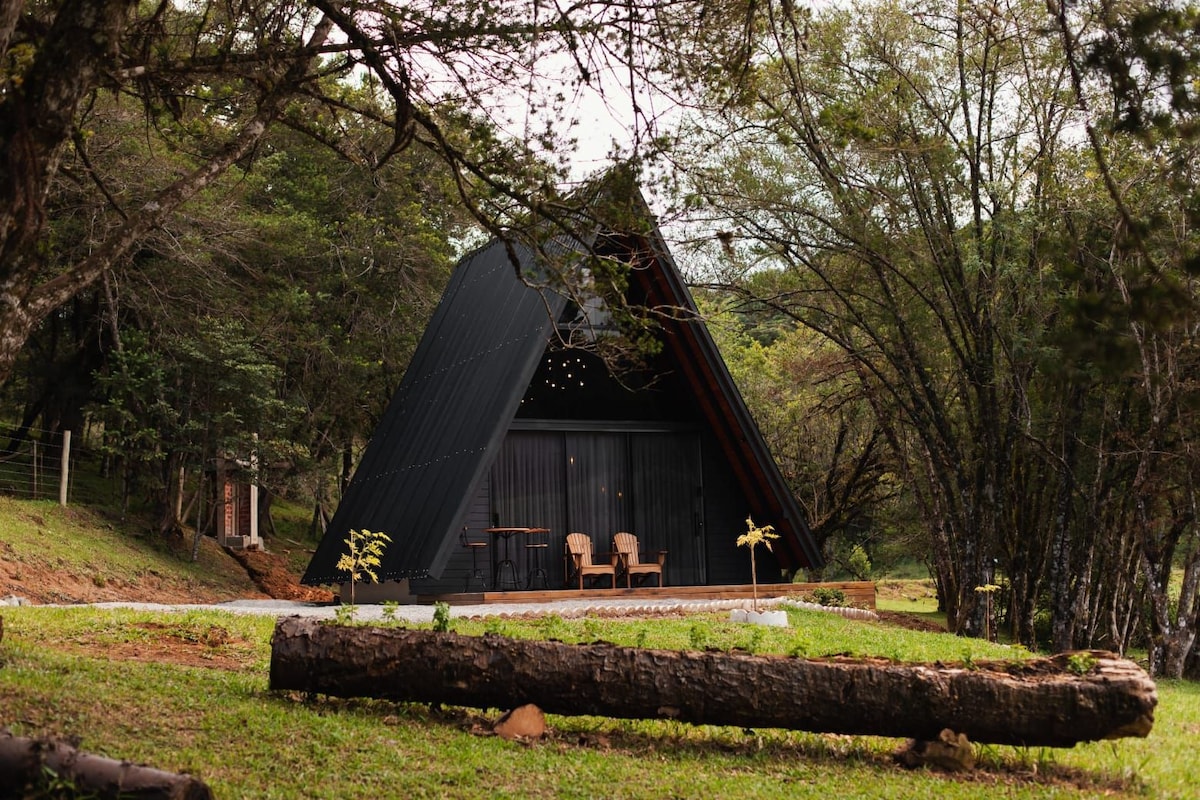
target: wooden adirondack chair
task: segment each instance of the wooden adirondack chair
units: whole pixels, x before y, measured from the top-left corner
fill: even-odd
[[[578,576],[578,589],[583,590],[584,576],[609,575],[611,579],[612,588],[616,588],[616,574],[617,554],[611,554],[611,563],[593,563],[593,546],[591,537],[586,533],[578,533],[567,534],[566,541],[568,551],[572,560],[573,569]]]
[[[618,556],[620,565],[626,577],[627,588],[631,588],[632,576],[637,575],[645,576],[654,574],[658,576],[658,587],[663,586],[663,567],[667,551],[663,550],[657,551],[657,562],[642,562],[639,557],[639,549],[637,537],[629,532],[620,532],[614,535],[614,547]]]

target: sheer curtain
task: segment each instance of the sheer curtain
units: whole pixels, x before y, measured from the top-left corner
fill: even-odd
[[[608,553],[614,533],[627,530],[637,534],[645,550],[667,549],[673,553],[667,561],[673,580],[683,583],[702,582],[704,574],[703,543],[697,521],[700,484],[699,446],[694,434],[642,434],[579,432],[513,431],[508,434],[491,472],[491,508],[493,525],[550,528],[546,566],[553,582],[561,577],[565,534],[578,531],[591,535],[596,553]]]
[[[572,530],[591,534],[597,552],[607,552],[610,547],[612,534],[629,528],[630,493],[627,440],[624,434],[567,433],[565,437],[565,445],[568,525]]]
[[[510,432],[506,438],[492,469],[492,502],[493,524],[527,527],[544,527],[565,535],[563,472],[563,445],[561,433],[525,432]]]
[[[633,490],[636,501],[633,532],[637,535],[644,553],[653,555],[660,548],[668,551],[665,577],[673,584],[703,584],[705,580],[705,552],[700,521],[702,517],[701,454],[698,436],[693,433],[664,433],[631,437],[630,457],[633,479]]]
[[[562,557],[567,530],[566,526],[564,472],[563,435],[558,432],[509,432],[493,466],[491,476],[491,501],[492,523],[505,526],[548,528],[550,533],[536,539],[550,545],[543,553],[542,566],[548,573],[549,586],[559,586],[565,578]]]

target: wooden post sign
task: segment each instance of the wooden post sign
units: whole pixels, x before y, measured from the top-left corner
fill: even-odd
[[[696,723],[936,740],[947,728],[980,743],[1066,747],[1082,741],[1148,735],[1157,699],[1155,683],[1133,662],[1101,652],[1006,662],[974,662],[970,667],[901,663],[880,659],[811,659],[718,652],[675,651],[620,647],[603,643],[581,645],[403,629],[335,625],[309,618],[289,617],[278,620],[272,642],[269,688],[348,697],[363,697],[508,710],[530,702],[550,713],[638,719],[667,718]]]

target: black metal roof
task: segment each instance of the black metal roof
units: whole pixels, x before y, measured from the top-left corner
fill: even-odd
[[[554,291],[533,288],[519,278],[510,255],[518,257],[521,274],[532,274],[538,267],[534,251],[519,244],[497,240],[465,257],[454,273],[398,389],[386,411],[302,580],[305,584],[340,583],[346,575],[335,568],[350,529],[385,531],[393,538],[377,571],[380,581],[440,577],[450,555],[459,544],[458,529],[470,501],[492,463],[551,338],[555,321],[566,307],[566,299]],[[675,355],[748,498],[782,535],[789,561],[798,566],[817,566],[822,560],[795,500],[788,490],[705,325],[695,316],[689,321],[665,321],[664,339]],[[617,238],[628,248],[635,278],[650,301],[695,314],[695,306],[640,195],[630,201],[645,231]]]
[[[403,378],[365,452],[302,581],[309,584],[341,583],[345,575],[335,567],[350,529],[386,531],[392,539],[378,573],[382,581],[438,575],[457,540],[455,526],[495,454],[545,348],[553,319],[566,301],[553,293],[540,293],[519,280],[504,242],[496,241],[469,255],[458,265]],[[524,269],[533,267],[533,255],[527,248],[514,247]]]

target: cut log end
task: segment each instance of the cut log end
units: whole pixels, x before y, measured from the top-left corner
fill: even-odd
[[[1122,726],[1116,727],[1104,735],[1105,740],[1124,738],[1146,738],[1152,730],[1154,721],[1152,713],[1147,713]]]

